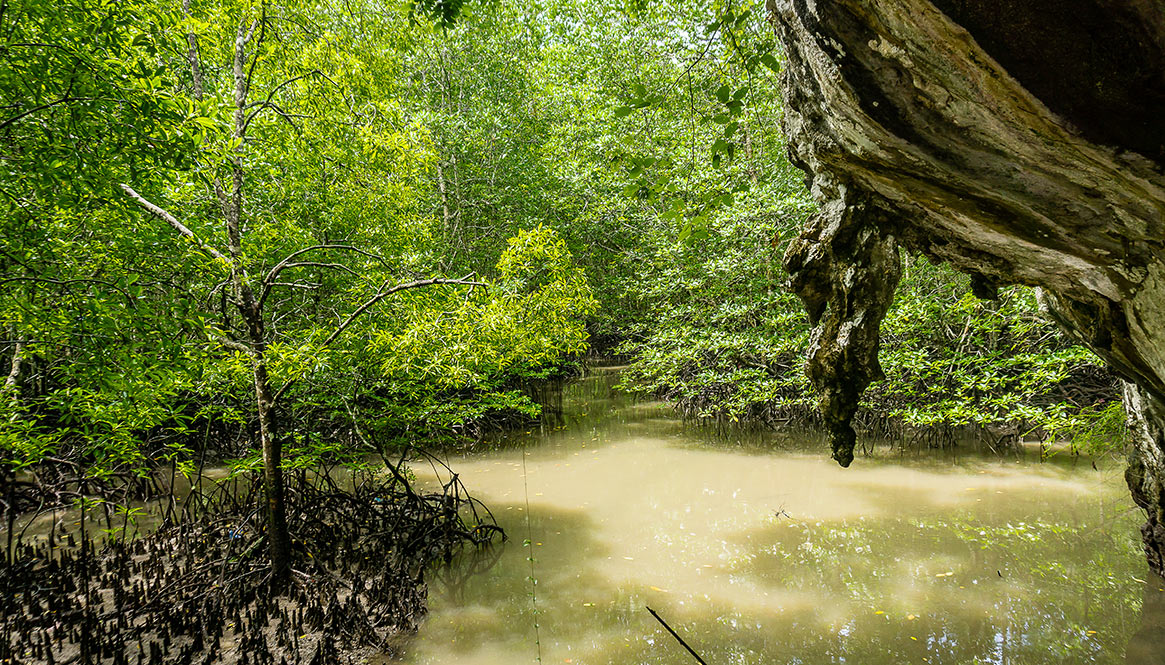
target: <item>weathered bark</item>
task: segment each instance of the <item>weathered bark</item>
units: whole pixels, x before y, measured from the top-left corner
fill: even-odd
[[[1152,0],[901,0],[768,0],[788,60],[783,75],[791,160],[808,172],[822,208],[786,256],[794,284],[817,323],[807,370],[832,417],[847,421],[865,384],[876,376],[877,321],[854,319],[854,302],[864,305],[863,316],[880,318],[893,294],[894,242],[971,274],[980,293],[1014,282],[1041,287],[1051,315],[1132,383],[1127,401],[1137,440],[1128,476],[1133,495],[1150,516],[1144,532],[1149,564],[1160,573],[1165,565],[1165,267],[1165,127],[1165,5]],[[836,237],[878,237],[878,251],[836,252]],[[833,423],[835,456],[845,464],[853,449],[848,424]]]
[[[1146,556],[1152,570],[1159,573],[1165,569],[1165,407],[1162,402],[1146,395],[1134,385],[1125,385],[1125,402],[1129,415],[1134,447],[1125,476],[1134,500],[1146,513],[1147,521],[1141,528]]]
[[[285,484],[282,466],[282,448],[277,436],[275,416],[275,398],[269,382],[263,347],[259,347],[252,356],[257,412],[260,429],[260,443],[264,462],[263,469],[268,528],[268,549],[276,589],[285,579],[291,567],[291,546],[286,517]]]
[[[198,35],[194,32],[189,32],[186,37],[188,46],[187,57],[188,63],[191,69],[193,88],[192,90],[194,98],[199,101],[203,101],[204,91],[201,63],[198,53]],[[191,7],[190,0],[182,0],[182,4],[184,16],[188,19],[191,17]]]
[[[802,299],[814,328],[809,345],[805,372],[818,389],[818,402],[826,424],[832,435],[833,458],[846,468],[852,462],[856,435],[851,423],[862,393],[871,382],[884,377],[878,360],[879,326],[891,301],[900,276],[900,264],[896,242],[885,230],[884,212],[843,185],[831,185],[830,199],[791,246],[786,256],[786,264],[793,276],[792,287]],[[831,311],[824,317],[827,304]]]

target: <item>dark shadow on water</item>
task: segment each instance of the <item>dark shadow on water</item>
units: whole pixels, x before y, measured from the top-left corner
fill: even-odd
[[[528,651],[532,661],[536,653],[535,622],[544,638],[578,638],[596,616],[591,604],[606,586],[594,564],[610,555],[607,547],[591,538],[593,524],[583,511],[538,509],[531,514],[528,528],[523,514],[525,504],[494,504],[491,508],[504,520],[509,540],[484,553],[460,555],[451,568],[430,582],[430,600],[434,613],[420,629],[426,643],[444,645],[448,656],[466,657],[485,644],[499,644],[516,651]],[[406,662],[410,662],[412,648],[406,647]],[[532,575],[528,556],[535,558]]]

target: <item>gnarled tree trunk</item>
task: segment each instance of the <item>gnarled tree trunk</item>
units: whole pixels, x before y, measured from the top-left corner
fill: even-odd
[[[822,210],[789,249],[785,262],[816,326],[806,370],[818,389],[834,438],[834,457],[846,466],[852,458],[853,435],[849,422],[862,389],[881,374],[877,364],[877,327],[894,293],[898,245],[969,272],[979,287],[1016,283],[1039,286],[1055,320],[1101,356],[1130,383],[1125,393],[1136,439],[1127,478],[1134,497],[1149,515],[1143,531],[1150,567],[1165,573],[1165,134],[1165,4],[1149,0],[767,0],[788,61],[783,75],[791,158],[809,174]]]

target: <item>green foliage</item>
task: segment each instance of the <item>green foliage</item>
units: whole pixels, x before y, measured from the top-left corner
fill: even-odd
[[[1073,453],[1083,453],[1093,457],[1122,452],[1128,439],[1127,415],[1122,403],[1118,399],[1105,402],[1101,401],[1094,405],[1074,412],[1069,412],[1048,426],[1048,435],[1054,439],[1065,439],[1069,441]]]
[[[807,382],[799,366],[810,331],[798,299],[784,289],[777,239],[811,209],[808,199],[772,196],[767,211],[749,199],[742,199],[744,209],[764,211],[750,216],[739,210],[713,219],[706,239],[695,245],[679,244],[666,238],[660,240],[653,261],[656,271],[645,283],[644,306],[650,311],[619,351],[634,355],[635,361],[627,374],[626,384],[634,389],[661,395],[677,402],[686,412],[697,417],[736,420],[776,418],[789,409],[810,409]]]
[[[354,11],[354,4],[194,2],[187,17],[169,3],[52,3],[29,1],[5,4],[0,98],[5,104],[6,169],[0,182],[7,207],[0,258],[0,364],[6,373],[23,357],[0,420],[0,465],[21,470],[58,455],[76,461],[93,477],[191,456],[195,430],[248,441],[253,430],[251,357],[222,348],[216,339],[246,339],[246,327],[232,304],[227,268],[204,248],[226,246],[219,193],[240,164],[246,187],[240,266],[260,280],[298,250],[321,245],[284,268],[262,296],[268,334],[264,359],[275,387],[289,386],[279,410],[294,466],[359,449],[352,425],[413,440],[435,432],[470,432],[500,412],[535,417],[540,407],[522,391],[531,378],[550,376],[588,346],[584,323],[595,307],[586,278],[555,231],[532,224],[490,230],[495,268],[482,268],[484,287],[435,287],[400,292],[368,310],[328,344],[336,327],[389,285],[454,274],[457,249],[426,202],[442,129],[411,95],[412,49],[421,42],[447,39],[402,11]],[[232,58],[239,22],[257,26],[250,78],[246,142],[234,138]],[[124,182],[179,219],[199,240],[191,242],[120,194]],[[188,61],[188,37],[198,42],[199,76]],[[447,3],[416,8],[446,14]],[[220,442],[219,454],[244,452]]]
[[[1021,434],[1068,435],[1073,423],[1084,423],[1096,403],[1115,399],[1115,382],[1093,354],[1064,340],[1039,313],[1035,295],[1030,289],[1003,289],[997,302],[982,302],[970,294],[968,278],[917,259],[908,266],[899,295],[883,324],[883,349],[880,357],[888,379],[874,389],[872,403],[910,426],[979,427],[1018,426]],[[1109,443],[1118,447],[1124,442],[1118,438]]]
[[[785,160],[783,136],[771,130],[780,124],[781,107],[775,77],[779,59],[759,4],[716,1],[653,6],[630,13],[603,15],[610,30],[586,30],[548,48],[538,76],[554,111],[546,116],[550,134],[546,150],[556,166],[554,186],[575,194],[558,207],[577,216],[562,234],[590,247],[577,251],[590,272],[601,307],[591,325],[601,339],[622,339],[617,351],[633,359],[626,386],[675,401],[686,414],[702,418],[813,422],[815,415],[811,391],[800,369],[810,333],[800,302],[784,290],[786,277],[780,264],[786,243],[814,209],[799,172]],[[1046,437],[1070,435],[1071,423],[1088,421],[1095,401],[1115,399],[1113,380],[1093,355],[1068,343],[1041,318],[1031,290],[1005,290],[1001,303],[987,304],[970,297],[967,277],[912,258],[895,305],[883,326],[882,362],[888,378],[869,392],[865,422],[900,433],[901,427],[946,430],[967,427]],[[603,12],[603,4],[562,4],[555,18],[568,23],[584,11]]]
[[[1124,413],[1116,393],[1115,380],[1091,352],[1069,343],[1040,315],[1033,291],[1022,288],[1003,289],[999,302],[983,302],[971,296],[967,277],[915,257],[908,268],[896,300],[883,323],[880,360],[887,378],[870,387],[860,419],[877,433],[901,436],[904,428],[914,431],[965,429],[1046,440],[1070,439],[1075,451],[1098,455],[1124,446]],[[756,246],[736,229],[725,232],[717,224],[705,246],[712,256],[695,266],[684,252],[670,264],[673,270],[660,276],[654,301],[664,325],[624,344],[621,351],[635,355],[628,382],[633,389],[666,396],[694,417],[811,423],[815,418],[811,389],[800,372],[809,327],[798,301],[784,294],[766,302],[757,295],[783,282],[783,274],[744,250]],[[737,281],[724,274],[715,277],[719,259],[727,257]],[[683,270],[709,276],[720,288],[683,276]],[[675,288],[674,283],[696,288],[685,292]]]
[[[284,388],[278,409],[293,464],[305,465],[367,444],[479,434],[489,423],[536,417],[535,383],[564,373],[592,340],[635,358],[628,380],[644,391],[665,395],[697,417],[778,421],[810,411],[812,399],[799,365],[810,334],[799,303],[785,290],[780,258],[786,241],[813,209],[800,172],[786,162],[776,72],[781,64],[761,3],[717,0],[641,4],[606,0],[556,0],[542,4],[426,2],[391,7],[365,2],[193,0],[188,16],[177,3],[16,0],[0,11],[0,135],[4,140],[0,215],[0,369],[6,374],[22,359],[0,416],[0,456],[7,468],[27,469],[48,457],[71,456],[96,476],[193,455],[195,432],[214,433],[221,453],[244,456],[253,430],[253,356],[220,344],[249,338],[232,298],[228,267],[205,248],[227,246],[221,191],[239,168],[246,189],[238,264],[256,285],[301,249],[264,291],[265,362],[274,388]],[[884,328],[883,364],[889,378],[870,393],[872,410],[907,426],[1002,427],[1072,438],[1082,451],[1100,451],[1123,427],[1108,378],[1091,355],[1064,342],[1040,317],[1031,292],[1013,289],[991,306],[968,298],[966,279],[916,259]],[[250,61],[246,140],[235,137],[233,51],[238,25],[254,24],[262,38]],[[191,241],[123,196],[123,182],[174,215],[198,240]],[[466,275],[483,286],[435,286],[376,297],[389,285]],[[189,59],[190,39],[197,43],[198,76]],[[356,313],[341,336],[331,334]]]
[[[134,437],[167,421],[178,427],[170,398],[187,386],[184,339],[195,327],[189,293],[181,286],[197,280],[198,266],[164,247],[171,238],[161,230],[128,222],[123,204],[113,199],[116,183],[131,177],[142,182],[167,183],[190,164],[195,141],[192,128],[205,110],[178,90],[179,78],[165,63],[177,46],[175,30],[180,20],[171,9],[148,2],[79,3],[27,0],[5,3],[0,58],[0,128],[5,146],[0,188],[5,209],[0,219],[0,323],[8,362],[21,350],[23,373],[12,378],[23,387],[22,398],[7,400],[0,426],[4,461],[19,468],[58,453],[65,442],[79,437],[90,448],[100,474],[116,461],[140,458]]]
[[[399,423],[424,423],[437,433],[450,428],[461,432],[493,413],[510,413],[532,418],[538,416],[539,406],[517,389],[527,377],[559,367],[565,359],[586,350],[585,318],[594,311],[595,304],[583,272],[574,265],[570,252],[552,230],[541,227],[516,235],[497,263],[496,280],[470,292],[419,293],[396,309],[396,325],[385,317],[359,349],[350,348],[346,351],[378,370],[364,379],[373,382],[370,392],[377,395],[377,408],[393,408]],[[380,425],[391,428],[391,421]]]

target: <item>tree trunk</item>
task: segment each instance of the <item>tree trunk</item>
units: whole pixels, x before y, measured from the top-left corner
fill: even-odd
[[[255,386],[256,406],[260,429],[260,444],[264,461],[264,488],[266,500],[269,554],[272,571],[272,589],[278,593],[282,590],[288,578],[291,560],[290,538],[286,518],[285,487],[282,466],[282,453],[275,415],[275,394],[271,389],[265,359],[267,343],[263,309],[253,290],[242,251],[243,210],[245,173],[243,153],[246,136],[248,99],[250,80],[247,70],[246,46],[258,30],[255,48],[257,52],[264,35],[266,17],[265,13],[249,26],[243,20],[238,24],[233,58],[234,104],[232,137],[238,142],[230,159],[232,174],[229,193],[223,196],[220,182],[215,183],[223,207],[236,305],[247,327]]]
[[[9,374],[6,378],[1,392],[9,395],[14,398],[18,395],[22,384],[23,375],[24,345],[21,341],[16,341],[12,357]]]
[[[1133,444],[1125,477],[1135,502],[1146,512],[1147,520],[1141,529],[1145,552],[1150,568],[1157,573],[1165,569],[1165,403],[1146,393],[1134,385],[1125,384],[1125,405],[1130,417],[1130,427],[1133,433]]]
[[[285,583],[290,570],[291,552],[286,516],[285,486],[282,465],[282,450],[278,434],[275,408],[276,397],[271,387],[266,364],[266,336],[263,312],[243,272],[236,268],[235,280],[238,297],[238,308],[246,324],[249,339],[260,437],[260,446],[263,456],[264,491],[266,504],[269,555],[272,569],[272,582],[274,590],[279,591]],[[237,228],[237,217],[231,227]]]
[[[452,237],[452,220],[448,197],[446,181],[441,159],[436,159],[436,170],[438,181],[438,186],[442,210],[442,217],[444,234],[447,241]]]
[[[277,437],[273,395],[268,378],[263,347],[255,349],[252,361],[256,400],[260,432],[260,441],[264,464],[264,486],[267,514],[269,553],[273,577],[273,584],[278,588],[286,581],[291,562],[291,547],[286,518],[285,488],[281,456],[281,444]]]
[[[1061,0],[1055,3],[1000,0],[767,0],[787,60],[781,80],[788,107],[784,121],[791,161],[810,174],[814,193],[823,206],[785,256],[794,285],[816,323],[807,368],[833,423],[835,455],[844,465],[853,453],[848,420],[866,380],[877,376],[877,327],[894,291],[885,288],[886,270],[898,260],[883,245],[900,245],[970,274],[983,294],[1004,283],[1039,286],[1053,318],[1133,384],[1126,401],[1135,441],[1128,474],[1130,490],[1149,518],[1143,530],[1148,561],[1155,572],[1165,572],[1165,270],[1165,122],[1165,4],[1140,0]]]
[[[122,189],[152,213],[163,219],[182,235],[196,242],[201,249],[230,266],[232,301],[246,326],[247,345],[227,338],[219,341],[228,348],[247,352],[251,358],[261,447],[264,463],[263,471],[270,561],[272,569],[272,589],[278,594],[286,583],[291,562],[291,546],[286,517],[285,488],[275,410],[278,393],[271,389],[265,355],[267,343],[262,302],[255,294],[243,250],[245,162],[244,157],[248,120],[250,77],[259,58],[258,51],[266,33],[266,3],[259,5],[260,16],[247,23],[245,15],[237,25],[232,59],[233,89],[233,146],[229,161],[231,174],[229,192],[217,175],[213,180],[213,189],[221,208],[227,239],[227,250],[225,254],[202,242],[174,216],[148,201],[124,183]],[[204,94],[202,70],[199,57],[197,36],[191,32],[187,37],[187,59],[192,71],[195,99],[201,100]],[[254,38],[255,54],[248,69],[246,48]],[[182,0],[182,8],[188,18],[191,14],[190,0]],[[19,371],[19,363],[14,361],[14,373]],[[229,321],[224,321],[224,328],[230,328]],[[271,285],[259,282],[265,289]],[[18,345],[16,360],[21,355]],[[226,317],[225,301],[222,314]]]

